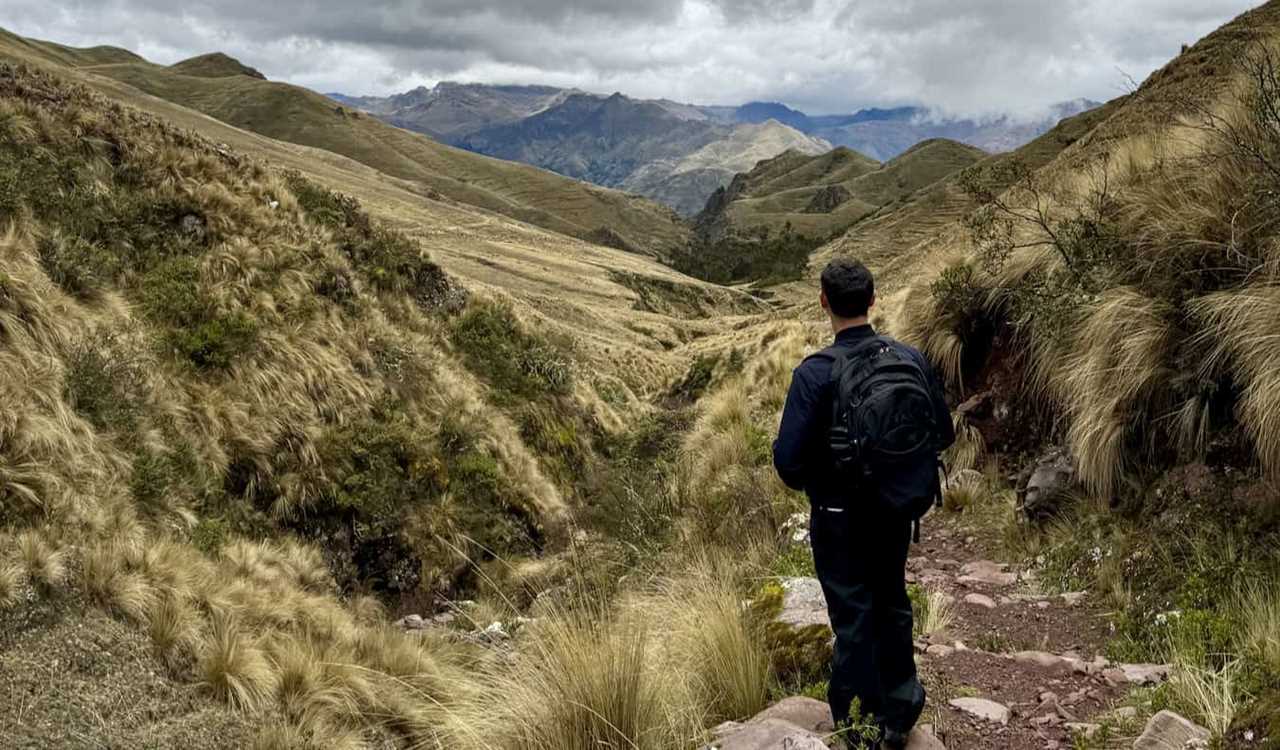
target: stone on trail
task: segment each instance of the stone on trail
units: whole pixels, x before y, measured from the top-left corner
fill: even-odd
[[[998,605],[991,597],[977,593],[972,593],[965,596],[962,600],[966,603],[988,609],[995,609]]]
[[[1144,664],[1121,664],[1104,670],[1103,676],[1110,681],[1117,684],[1150,685],[1157,685],[1167,680],[1172,670],[1171,665]]]
[[[1049,671],[1068,674],[1073,672],[1078,660],[1042,651],[1022,651],[1014,653],[1010,657],[1017,663],[1041,668]]]
[[[926,655],[933,656],[939,658],[944,658],[954,653],[956,649],[953,647],[941,644],[935,644],[927,647],[925,651]]]
[[[949,703],[951,706],[970,715],[983,720],[1004,725],[1008,723],[1011,713],[1009,708],[997,702],[982,698],[970,697],[953,698]]]
[[[1171,711],[1164,710],[1152,717],[1147,724],[1143,733],[1134,744],[1134,750],[1184,750],[1188,748],[1205,748],[1210,737],[1210,731]]]
[[[1004,571],[1005,565],[985,560],[965,564],[961,569],[962,575],[956,580],[962,584],[980,584],[1000,586],[1008,586],[1017,583],[1017,574]]]
[[[782,578],[781,583],[784,591],[782,612],[777,617],[778,621],[797,627],[804,627],[816,625],[830,626],[825,599],[819,581],[811,577]]]

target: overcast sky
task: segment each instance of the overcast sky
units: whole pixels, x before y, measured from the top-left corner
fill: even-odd
[[[74,45],[110,44],[127,47],[154,61],[168,63],[207,51],[224,51],[276,78],[326,92],[385,94],[446,80],[504,83],[540,83],[706,104],[738,104],[752,100],[777,100],[815,114],[853,111],[861,107],[919,103],[953,114],[1030,113],[1056,102],[1082,97],[1104,100],[1123,92],[1125,74],[1140,80],[1192,42],[1257,3],[1243,0],[507,0],[0,0],[0,25],[18,33]]]

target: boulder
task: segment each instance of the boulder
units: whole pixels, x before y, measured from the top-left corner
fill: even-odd
[[[1210,731],[1171,711],[1166,710],[1158,713],[1149,720],[1143,733],[1134,744],[1134,750],[1185,750],[1189,748],[1205,748],[1210,737]]]
[[[782,609],[776,620],[795,627],[805,627],[817,625],[830,627],[830,623],[825,598],[820,584],[816,578],[807,577],[782,578],[781,584],[784,591]]]
[[[1022,509],[1028,519],[1036,523],[1043,523],[1058,515],[1062,501],[1075,483],[1076,474],[1074,465],[1070,456],[1064,449],[1056,448],[1041,456],[1035,463],[1023,491]]]
[[[808,731],[824,734],[834,732],[834,726],[829,705],[823,701],[801,696],[792,696],[779,701],[753,717],[750,721],[764,721],[770,719],[777,719],[786,721]]]
[[[824,736],[802,728],[785,720],[773,718],[767,718],[760,720],[753,719],[744,723],[728,723],[717,728],[715,740],[703,750],[828,750]]]
[[[952,707],[983,720],[1004,725],[1008,723],[1012,712],[1008,707],[994,701],[982,698],[972,697],[953,698],[949,703]]]

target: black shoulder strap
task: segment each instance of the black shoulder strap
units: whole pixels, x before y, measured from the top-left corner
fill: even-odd
[[[889,339],[877,335],[855,342],[850,345],[832,345],[810,355],[806,359],[824,359],[832,362],[831,380],[838,378],[842,363],[861,354],[875,345],[887,345],[891,343]]]

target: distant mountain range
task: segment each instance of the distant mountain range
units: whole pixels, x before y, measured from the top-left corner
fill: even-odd
[[[811,116],[776,102],[753,102],[738,107],[690,105],[666,100],[638,100],[619,94],[604,96],[546,86],[498,86],[446,82],[387,97],[354,97],[335,93],[327,95],[343,105],[365,111],[390,123],[478,153],[528,163],[600,185],[622,189],[661,201],[689,217],[703,209],[710,194],[728,185],[735,173],[749,171],[756,162],[790,151],[815,156],[840,145],[881,162],[889,161],[924,141],[943,137],[991,152],[1009,151],[1031,141],[1062,119],[1098,106],[1094,101],[1078,100],[1056,106],[1048,116],[1031,122],[1009,118],[972,119],[936,118],[925,108],[866,109],[849,115]]]

